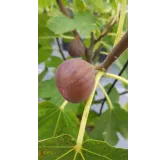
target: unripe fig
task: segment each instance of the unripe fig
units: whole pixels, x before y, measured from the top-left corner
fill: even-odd
[[[71,59],[64,61],[58,68],[55,75],[57,88],[58,88],[62,96],[68,101],[74,103],[79,103],[87,99],[93,90],[95,82],[95,71],[93,66],[87,62],[83,60],[79,59]]]
[[[79,57],[84,55],[85,53],[85,47],[83,43],[81,41],[79,37],[77,37],[73,40],[72,41],[69,45],[68,48],[69,55],[73,57]]]

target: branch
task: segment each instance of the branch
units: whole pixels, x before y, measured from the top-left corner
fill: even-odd
[[[59,51],[63,59],[63,60],[67,60],[66,59],[62,50],[59,40],[59,38],[56,38],[57,43],[59,48]]]
[[[62,1],[60,0],[56,0],[58,5],[60,9],[63,14],[70,18],[73,18],[68,14],[67,10],[63,5]]]
[[[120,11],[119,8],[115,16],[111,18],[110,22],[109,23],[104,29],[100,36],[95,40],[95,44],[96,43],[102,39],[106,34],[107,36],[107,34],[114,25],[118,20],[117,18],[120,17]]]
[[[95,41],[94,34],[95,33],[91,32],[91,40],[90,47],[88,48],[86,48],[86,50],[85,54],[87,58],[87,61],[90,63],[92,63],[92,57],[94,46],[95,45],[94,42]]]
[[[56,0],[59,7],[62,13],[66,16],[70,18],[72,18],[72,16],[68,14],[68,12],[66,8],[64,6],[61,0]],[[72,31],[75,37],[78,36],[76,37],[80,37],[77,31],[75,30]]]
[[[121,96],[128,93],[128,91],[124,91],[119,94]]]
[[[104,70],[102,69],[106,70],[111,66],[116,59],[120,57],[120,56],[128,47],[128,31],[127,31],[122,38],[113,48],[110,53],[104,61],[104,62],[100,64],[101,65],[95,67],[96,70]]]
[[[98,42],[106,35],[107,35],[107,34],[116,22],[116,17],[112,18],[107,26],[103,31],[100,36],[96,39],[94,43],[96,44]]]
[[[115,79],[107,92],[109,94],[114,87],[118,80],[116,79]],[[126,62],[121,70],[118,75],[121,76],[125,69],[127,68],[128,64],[128,59],[127,62]],[[103,102],[102,102],[100,110],[99,115],[101,115],[105,101],[106,101],[106,98],[104,98]]]
[[[113,19],[112,17],[109,23],[104,29],[101,34],[96,40],[94,37],[93,31],[91,34],[91,43],[89,48],[87,48],[86,53],[87,59],[89,63],[92,63],[93,57],[92,59],[94,46],[97,44],[95,43],[98,43],[104,36],[108,35],[107,34],[116,22],[116,15]]]
[[[91,32],[91,46],[92,44],[95,40],[94,34],[95,33]]]

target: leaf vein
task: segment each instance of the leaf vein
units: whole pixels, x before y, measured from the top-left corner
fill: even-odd
[[[100,157],[102,157],[109,160],[113,160],[109,158],[99,154],[88,150],[84,148],[81,149],[89,153],[96,155]]]

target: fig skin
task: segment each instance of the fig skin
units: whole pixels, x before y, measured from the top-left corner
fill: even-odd
[[[74,103],[79,103],[85,101],[89,96],[93,90],[95,82],[95,71],[93,66],[87,62],[83,60],[79,59],[71,59],[64,61],[58,68],[55,75],[56,83],[56,85],[60,92],[63,97],[68,101]]]
[[[69,45],[68,48],[69,55],[73,57],[80,57],[84,55],[85,55],[85,47],[83,43],[82,42],[79,37],[77,37],[73,40],[72,41]]]

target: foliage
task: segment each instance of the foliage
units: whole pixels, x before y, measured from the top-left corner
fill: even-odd
[[[38,109],[38,118],[39,160],[45,160],[60,159],[73,160],[86,160],[93,159],[97,160],[101,159],[106,160],[128,160],[128,149],[116,148],[116,146],[119,141],[118,133],[126,140],[128,137],[128,102],[124,105],[120,104],[120,99],[121,95],[115,85],[108,95],[113,105],[113,110],[107,108],[100,116],[97,112],[100,108],[103,99],[96,101],[99,93],[97,89],[94,95],[92,104],[99,108],[95,110],[91,109],[89,112],[83,143],[80,152],[76,152],[78,148],[77,143],[81,120],[83,115],[84,109],[87,101],[75,104],[66,102],[57,89],[55,81],[55,74],[57,68],[64,60],[63,53],[66,59],[72,58],[68,53],[64,52],[70,42],[74,39],[73,30],[77,30],[85,46],[89,48],[92,41],[91,36],[93,31],[94,38],[97,39],[108,25],[112,18],[116,18],[116,23],[109,29],[108,33],[95,44],[91,52],[97,56],[93,60],[93,64],[96,65],[101,62],[100,59],[104,56],[106,57],[114,46],[116,41],[118,42],[126,31],[128,30],[127,0],[74,0],[70,1],[64,0],[61,1],[65,7],[68,7],[73,13],[73,18],[69,18],[62,13],[56,0],[38,0],[38,64],[45,66],[42,71],[38,76],[38,94],[39,98]],[[114,64],[119,71],[121,70],[128,59],[128,50],[126,50]],[[56,38],[62,39],[61,50],[56,43]],[[126,68],[121,77],[128,79],[128,71]],[[105,90],[108,91],[111,85],[110,83],[104,86]],[[118,13],[122,10],[124,15],[120,18]],[[129,87],[122,83],[124,91]],[[48,78],[48,74],[54,75]],[[87,56],[81,57],[86,60]],[[100,45],[102,45],[101,49],[99,50]],[[108,105],[106,102],[106,108]]]
[[[63,15],[61,16],[54,16],[49,19],[48,24],[48,28],[56,34],[63,34],[63,33],[71,31],[75,29],[78,31],[81,36],[86,36],[92,31],[98,28],[95,22],[96,22],[96,18],[92,13],[88,12],[79,12],[74,14],[74,19],[71,19]]]
[[[90,136],[92,139],[102,140],[106,141],[110,144],[112,145],[116,145],[119,139],[117,135],[117,131],[118,132],[125,138],[127,138],[128,132],[128,116],[127,112],[118,105],[116,104],[114,104],[114,106],[113,110],[108,109],[108,110],[104,112],[101,116],[94,119],[94,123],[96,127],[94,129],[91,133]]]
[[[85,159],[106,160],[122,160],[120,159],[126,160],[128,159],[127,150],[113,147],[109,145],[105,142],[94,140],[86,140],[83,145],[80,153],[76,154],[74,148],[76,144],[76,141],[72,136],[68,135],[61,135],[61,136],[50,138],[45,140],[39,141],[39,160],[52,159],[59,159],[68,160],[72,159],[77,160]]]
[[[69,134],[76,138],[76,137],[78,133],[79,126],[79,122],[76,116],[72,112],[64,110],[64,111],[62,110],[53,103],[46,101],[44,102],[39,103],[39,105],[38,112],[39,110],[38,117],[39,135],[39,139],[44,139],[59,135],[63,133]]]

